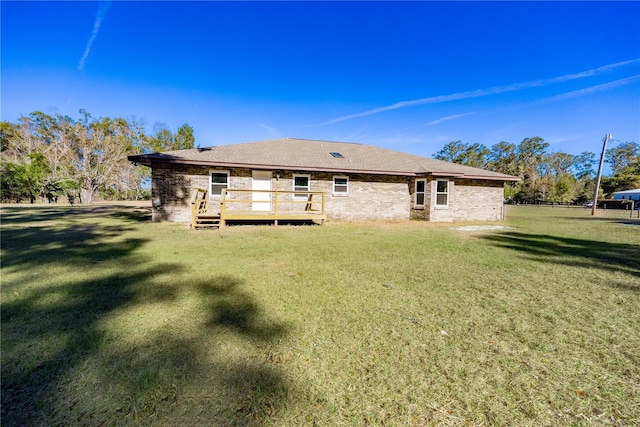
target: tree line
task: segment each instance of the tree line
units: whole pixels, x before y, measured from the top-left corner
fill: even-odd
[[[149,198],[150,169],[135,167],[127,160],[127,156],[162,151],[194,148],[195,140],[192,127],[185,123],[174,133],[163,123],[155,123],[150,133],[146,132],[144,123],[134,118],[94,118],[84,110],[80,110],[80,117],[76,119],[58,114],[51,115],[36,111],[13,122],[0,121],[0,200],[14,202],[44,200],[55,202],[62,196],[72,203],[76,201],[89,204],[97,194],[103,199],[136,200]],[[549,151],[549,144],[539,137],[533,137],[516,144],[503,141],[489,148],[480,143],[468,144],[458,140],[447,144],[433,156],[438,159],[521,177],[521,181],[506,185],[505,198],[515,202],[541,202],[580,203],[592,199],[595,186],[595,176],[598,158],[594,153],[586,151],[577,155]],[[625,142],[606,150],[606,161],[611,167],[612,175],[602,179],[600,197],[610,197],[614,191],[640,188],[640,146],[634,142]]]
[[[0,167],[0,200],[10,202],[45,200],[55,202],[62,196],[72,204],[76,201],[91,204],[96,194],[105,199],[136,200],[150,198],[148,183],[151,175],[149,169],[135,167],[127,160],[127,156],[146,153],[181,149],[194,147],[195,141],[192,127],[185,123],[174,133],[162,123],[156,123],[150,134],[146,134],[144,122],[133,118],[94,118],[86,110],[80,110],[80,117],[76,119],[60,114],[51,115],[36,111],[20,118],[15,123],[0,121],[0,146],[1,154]]]
[[[503,141],[488,148],[481,143],[467,144],[459,140],[450,142],[433,156],[438,159],[521,177],[521,181],[506,185],[505,196],[508,201],[533,203],[538,202],[581,203],[594,198],[596,169],[599,165],[599,157],[594,153],[586,151],[576,155],[549,150],[549,144],[539,137],[526,138],[517,145],[512,143]],[[608,198],[616,191],[640,188],[640,146],[635,142],[625,142],[605,150],[605,161],[611,166],[612,176],[602,177],[599,198]]]

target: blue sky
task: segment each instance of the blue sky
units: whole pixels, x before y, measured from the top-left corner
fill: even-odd
[[[13,121],[36,110],[79,117],[78,110],[84,108],[96,117],[134,117],[146,121],[148,130],[159,120],[175,131],[184,122],[194,127],[197,144],[202,147],[283,137],[292,137],[366,143],[431,157],[448,142],[458,140],[490,146],[504,140],[517,144],[526,137],[541,136],[554,150],[577,154],[583,151],[601,152],[603,135],[612,134],[615,142],[640,141],[640,2],[152,2],[23,2],[1,1],[1,120]]]

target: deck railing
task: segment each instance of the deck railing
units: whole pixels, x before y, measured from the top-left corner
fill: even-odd
[[[221,194],[220,209],[220,217],[222,221],[231,220],[272,220],[276,222],[280,220],[318,220],[322,221],[326,220],[325,205],[325,193],[317,191],[300,191],[223,189]]]

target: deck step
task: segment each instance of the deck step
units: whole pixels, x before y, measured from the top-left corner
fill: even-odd
[[[201,214],[196,217],[194,224],[195,228],[219,228],[220,226],[221,220],[219,215],[213,215]]]

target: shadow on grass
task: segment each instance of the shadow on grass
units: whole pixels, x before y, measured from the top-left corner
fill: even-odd
[[[595,221],[600,222],[606,222],[619,224],[632,225],[640,226],[640,220],[635,212],[633,216],[629,216],[628,211],[618,211],[618,216],[573,216],[569,217],[563,216],[551,216],[549,217],[560,221],[565,220],[587,222],[591,222]]]
[[[40,222],[66,218],[74,212],[72,206],[62,207],[55,207],[33,206],[26,205],[22,206],[3,206],[1,212],[2,222],[9,222],[13,225],[28,223],[32,224]]]
[[[93,205],[59,206],[52,207],[47,205],[41,206],[22,205],[24,206],[2,206],[2,220],[15,224],[27,223],[31,224],[45,221],[68,220],[72,220],[78,218],[86,219],[91,216],[98,218],[105,217],[111,217],[123,220],[123,222],[145,222],[151,220],[151,207],[112,205]]]
[[[223,276],[212,282],[198,285],[199,294],[207,301],[209,315],[205,325],[211,327],[226,328],[258,340],[271,340],[285,334],[286,330],[283,325],[265,323],[263,314],[257,304],[250,295],[238,289],[240,283],[232,277]]]
[[[136,223],[145,222],[150,222],[152,218],[152,211],[151,207],[120,207],[114,212],[110,213],[111,216],[117,219],[123,220]]]
[[[143,239],[129,239],[119,240],[108,244],[104,241],[118,239],[131,228],[123,225],[112,226],[81,223],[69,227],[47,226],[36,226],[25,228],[8,229],[4,228],[2,232],[3,268],[28,269],[32,267],[38,267],[48,264],[57,264],[62,263],[76,265],[84,264],[88,266],[102,262],[109,259],[116,259],[129,256],[147,242]]]
[[[540,262],[561,264],[571,266],[578,266],[590,269],[597,268],[608,272],[620,271],[638,277],[640,276],[640,245],[604,242],[539,234],[529,234],[517,232],[507,232],[498,234],[484,235],[479,238],[490,241],[497,246],[514,250],[523,253]],[[640,286],[631,285],[630,289],[640,293]]]
[[[214,338],[238,340],[251,348],[257,342],[268,343],[288,333],[285,326],[267,319],[257,302],[241,289],[244,283],[232,277],[214,276],[184,286],[179,278],[185,266],[144,257],[139,251],[149,240],[126,238],[129,226],[92,223],[91,213],[72,225],[37,225],[48,211],[36,214],[34,227],[23,227],[30,222],[23,217],[3,218],[2,244],[3,258],[2,304],[0,310],[2,325],[2,424],[6,426],[31,425],[115,425],[155,421],[162,424],[248,425],[275,412],[287,399],[289,387],[281,371],[263,362],[231,357],[212,344]],[[199,316],[189,320],[186,332],[169,324],[162,327],[145,319],[143,307],[178,304],[185,289],[197,295],[201,310],[195,311]],[[109,322],[120,322],[118,315],[136,313],[129,328],[138,338],[129,342]],[[42,272],[59,267],[72,274],[68,277],[30,276],[29,269]],[[62,222],[67,216],[52,212],[48,218]],[[100,210],[100,216],[114,212]]]

